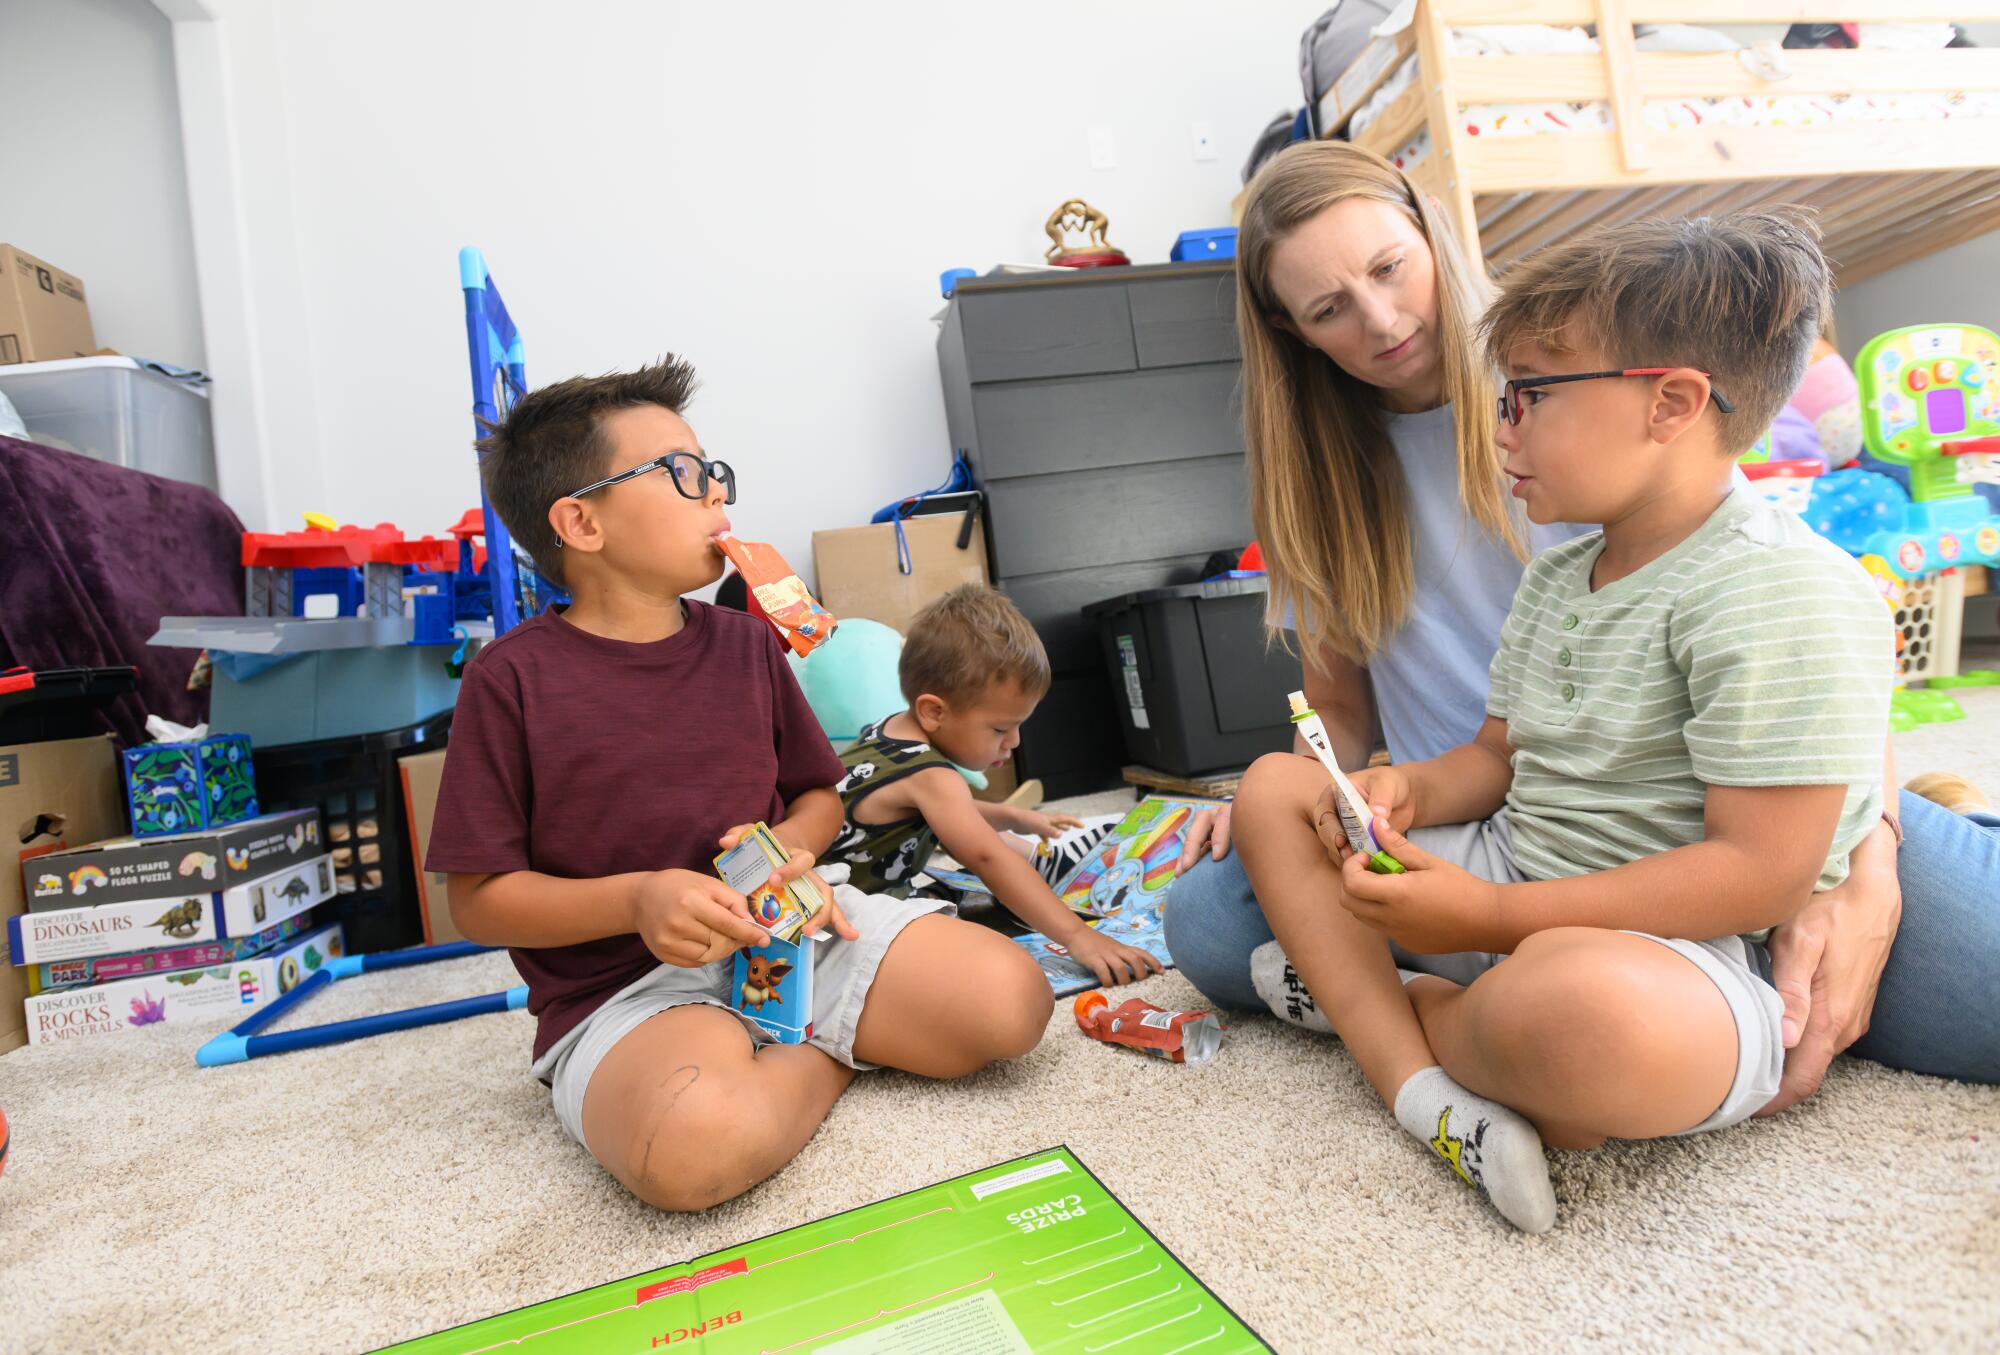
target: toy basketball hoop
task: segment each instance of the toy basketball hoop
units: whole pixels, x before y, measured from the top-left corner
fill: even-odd
[[[1815,479],[1826,471],[1822,462],[1810,459],[1787,459],[1759,462],[1741,463],[1740,468],[1754,491],[1779,508],[1802,515],[1809,507]]]

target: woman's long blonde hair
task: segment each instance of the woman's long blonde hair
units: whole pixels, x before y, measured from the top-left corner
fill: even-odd
[[[1250,184],[1238,239],[1238,325],[1243,355],[1243,393],[1253,522],[1269,574],[1273,618],[1289,615],[1308,657],[1327,647],[1364,664],[1406,617],[1414,591],[1411,537],[1403,478],[1384,420],[1380,393],[1278,324],[1286,309],[1270,290],[1268,271],[1273,250],[1296,228],[1342,200],[1364,198],[1391,204],[1411,217],[1433,252],[1437,282],[1436,336],[1442,369],[1442,393],[1454,411],[1460,501],[1478,527],[1525,559],[1521,533],[1502,486],[1502,457],[1494,437],[1495,380],[1473,334],[1490,294],[1485,278],[1467,261],[1442,213],[1398,169],[1376,155],[1341,141],[1296,144],[1272,159]]]

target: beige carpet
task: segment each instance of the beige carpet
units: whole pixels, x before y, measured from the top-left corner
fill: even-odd
[[[0,1352],[358,1350],[660,1266],[1058,1142],[1067,1144],[1230,1305],[1281,1350],[1990,1350],[2000,1346],[2000,1089],[1962,1087],[1847,1060],[1812,1103],[1781,1118],[1695,1139],[1553,1155],[1562,1222],[1544,1238],[1515,1234],[1391,1122],[1339,1047],[1260,1018],[1237,1022],[1212,1065],[1182,1069],[1084,1040],[1060,1011],[1043,1046],[1025,1060],[946,1087],[888,1073],[860,1079],[793,1167],[747,1197],[696,1219],[661,1216],[635,1203],[560,1133],[526,1067],[530,1019],[514,1013],[205,1072],[192,1065],[202,1034],[168,1031],[78,1050],[23,1050],[0,1058],[0,1102],[13,1124],[13,1148],[0,1183]],[[315,1000],[314,1021],[497,989],[513,981],[503,955],[351,981]],[[2000,690],[1971,693],[1972,720],[1903,736],[1904,773],[1959,766],[2000,791]],[[1183,979],[1168,974],[1138,991],[1168,1006],[1195,1002]]]

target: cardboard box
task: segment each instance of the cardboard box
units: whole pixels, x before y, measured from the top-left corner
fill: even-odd
[[[122,837],[47,855],[23,872],[31,912],[126,902],[153,902],[169,896],[213,892],[263,879],[277,870],[311,860],[323,852],[318,810],[308,809],[274,814],[203,833],[143,838]]]
[[[426,944],[442,944],[466,939],[453,922],[448,899],[448,875],[426,871],[425,863],[447,750],[442,749],[404,757],[399,760],[414,868]]]
[[[86,357],[97,351],[82,281],[10,245],[0,244],[0,365]]]
[[[169,894],[115,903],[85,903],[69,909],[32,911],[7,920],[10,948],[15,964],[40,964],[199,944],[253,934],[306,911],[334,895],[335,885],[330,853],[213,892]]]
[[[343,953],[339,926],[329,925],[262,956],[210,968],[147,976],[41,994],[25,1000],[29,1042],[38,1045],[71,1044],[159,1025],[234,1022],[296,986],[330,959]]]
[[[913,572],[900,573],[894,523],[815,532],[813,536],[814,565],[820,599],[836,618],[860,617],[874,620],[906,633],[909,621],[926,605],[961,584],[989,582],[983,521],[975,519],[965,549],[957,547],[964,520],[963,513],[911,517],[902,523]]]
[[[0,920],[24,914],[23,874],[17,862],[75,843],[87,843],[122,831],[125,810],[119,760],[109,735],[0,747],[0,830],[6,830],[6,847],[0,853]],[[26,1043],[23,1003],[26,993],[23,969],[16,968],[5,927],[0,925],[0,1054]]]

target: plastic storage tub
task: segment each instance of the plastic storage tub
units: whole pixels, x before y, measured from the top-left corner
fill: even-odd
[[[350,953],[366,953],[421,944],[424,938],[423,912],[398,761],[403,757],[446,747],[452,716],[449,710],[431,719],[385,732],[254,749],[259,795],[267,811],[318,808],[334,863],[336,896],[317,908],[320,922],[340,921]]]
[[[105,356],[0,366],[0,392],[15,407],[32,441],[158,475],[218,490],[208,393],[204,387],[177,381],[125,357]]]
[[[1294,741],[1287,694],[1300,686],[1301,665],[1298,658],[1265,638],[1266,580],[1253,578],[1213,580],[1136,592],[1085,606],[1084,613],[1097,624],[1118,707],[1126,752],[1136,762],[1171,775],[1188,776],[1244,766],[1263,753],[1288,749]]]

